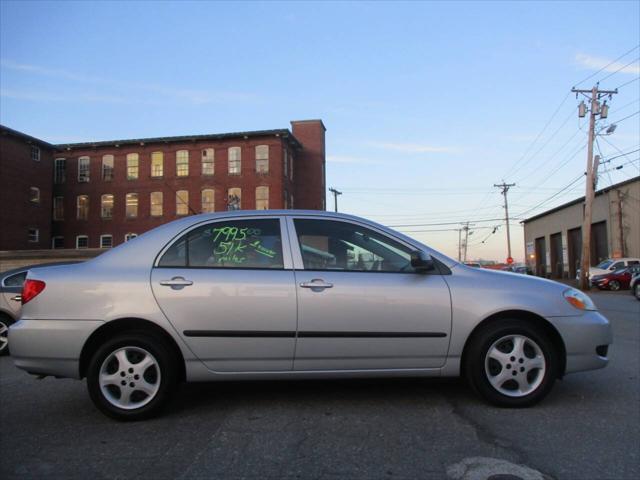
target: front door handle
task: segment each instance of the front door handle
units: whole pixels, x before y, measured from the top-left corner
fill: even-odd
[[[170,280],[163,280],[158,283],[163,286],[168,286],[174,289],[181,289],[187,286],[191,286],[193,283],[193,281],[187,280],[183,277],[174,277]]]
[[[325,289],[328,288],[332,288],[333,284],[332,283],[324,282],[324,280],[320,279],[313,279],[312,281],[300,283],[300,287],[305,288],[309,288],[315,291],[316,290],[320,291]]]
[[[11,300],[18,302],[21,302],[22,298],[21,294],[17,295],[13,297],[11,297]]]

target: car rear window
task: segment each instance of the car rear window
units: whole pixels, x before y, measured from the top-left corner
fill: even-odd
[[[195,229],[184,235],[172,245],[163,255],[158,263],[158,267],[211,268],[238,268],[283,269],[282,247],[279,220],[275,219],[258,219],[256,220],[242,220],[211,223]]]
[[[23,271],[12,275],[4,279],[4,286],[9,287],[22,287],[27,275],[27,271]]]

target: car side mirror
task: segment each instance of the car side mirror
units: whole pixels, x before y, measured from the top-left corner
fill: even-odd
[[[435,270],[435,265],[432,259],[425,252],[421,251],[413,251],[411,254],[411,265],[415,270],[417,272],[426,272],[430,271]]]

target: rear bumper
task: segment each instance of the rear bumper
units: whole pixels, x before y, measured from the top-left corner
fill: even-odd
[[[16,366],[32,374],[51,375],[62,377],[79,378],[79,360],[82,348],[86,341],[93,331],[104,323],[100,321],[69,320],[50,320],[21,320],[10,327],[9,334],[9,341],[12,357]]]
[[[586,312],[582,315],[575,317],[554,317],[549,319],[559,332],[564,342],[566,351],[566,366],[565,373],[569,373],[604,368],[608,363],[609,359],[607,349],[603,348],[612,344],[613,336],[611,325],[605,317],[598,312]]]

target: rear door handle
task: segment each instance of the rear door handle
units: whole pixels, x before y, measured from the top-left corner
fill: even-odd
[[[18,302],[21,302],[22,298],[21,294],[17,295],[13,297],[11,297],[11,300]]]
[[[321,290],[334,287],[332,283],[325,282],[321,279],[313,279],[312,281],[300,283],[300,287],[305,288],[309,288],[313,290],[317,289]]]
[[[187,286],[191,286],[194,282],[181,277],[174,277],[170,280],[162,280],[158,283],[163,286],[168,286],[174,289],[181,289]]]

